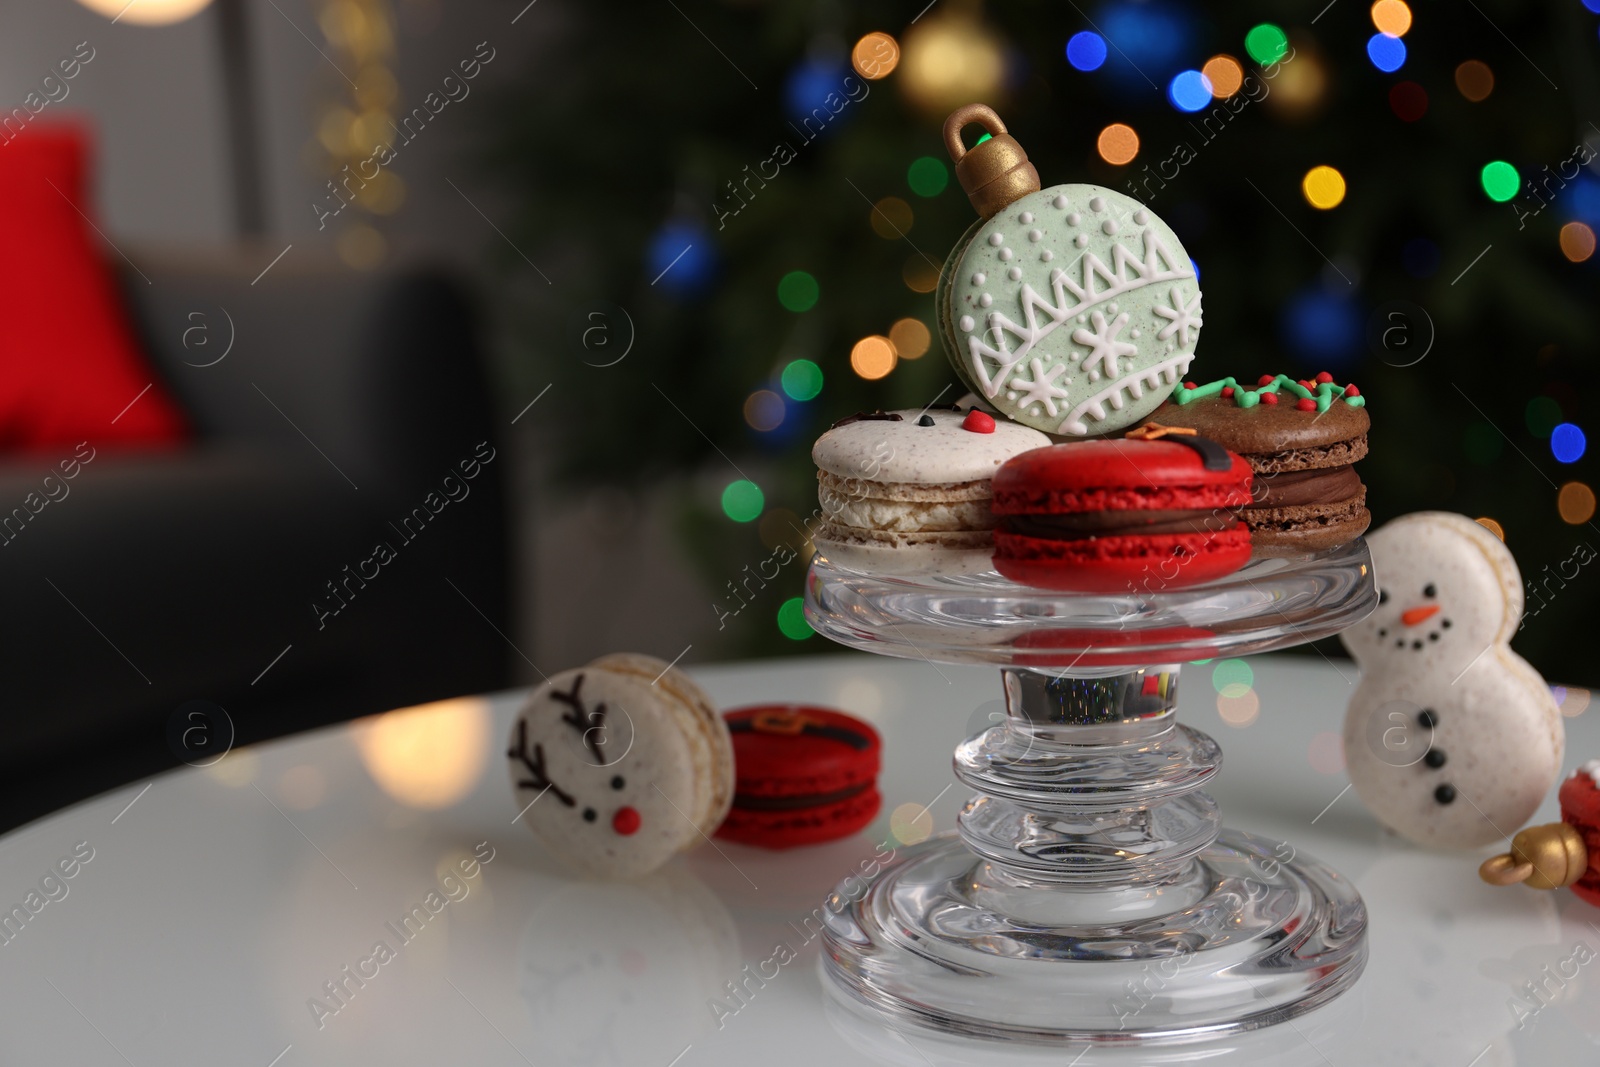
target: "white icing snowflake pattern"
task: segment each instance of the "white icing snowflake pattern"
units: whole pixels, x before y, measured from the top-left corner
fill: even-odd
[[[1053,381],[1068,369],[1064,363],[1057,363],[1046,369],[1041,358],[1035,357],[1030,360],[1029,365],[1033,376],[1031,380],[1020,377],[1014,372],[1007,386],[1017,389],[1022,398],[1019,407],[1026,408],[1034,404],[1041,404],[1051,417],[1057,414],[1056,400],[1068,398],[1067,388],[1056,385]]]
[[[1116,336],[1129,320],[1128,312],[1122,312],[1108,323],[1101,311],[1093,311],[1089,317],[1094,331],[1081,328],[1075,330],[1071,336],[1074,341],[1092,349],[1084,358],[1082,365],[1090,374],[1090,381],[1096,380],[1098,375],[1114,378],[1120,374],[1118,360],[1122,356],[1134,356],[1138,350],[1136,345],[1116,340]]]
[[[1158,339],[1167,340],[1177,332],[1181,346],[1189,346],[1191,329],[1197,332],[1203,324],[1201,304],[1201,293],[1198,289],[1186,305],[1178,287],[1173,286],[1169,295],[1171,307],[1158,306],[1153,309],[1157,315],[1170,321],[1157,334]]]

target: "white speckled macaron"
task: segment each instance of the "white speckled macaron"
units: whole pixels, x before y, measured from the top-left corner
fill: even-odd
[[[633,878],[658,868],[674,855],[706,840],[724,818],[732,801],[734,776],[731,740],[725,724],[707,696],[682,672],[653,657],[620,652],[550,678],[532,693],[514,724],[507,752],[512,785],[522,821],[556,854],[582,872],[603,877]]]
[[[1045,433],[981,412],[942,408],[857,415],[836,424],[816,441],[812,455],[818,467],[819,495],[824,521],[813,539],[823,555],[846,566],[897,574],[959,574],[991,571],[993,517],[990,510],[992,476],[1001,464],[1017,454],[1052,444]]]

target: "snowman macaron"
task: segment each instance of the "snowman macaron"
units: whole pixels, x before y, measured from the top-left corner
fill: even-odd
[[[1340,636],[1364,674],[1346,710],[1344,745],[1349,776],[1362,801],[1384,825],[1420,845],[1469,849],[1502,840],[1524,824],[1540,805],[1560,771],[1564,747],[1563,719],[1546,683],[1509,645],[1523,608],[1522,582],[1512,554],[1485,527],[1464,516],[1441,511],[1406,514],[1368,535],[1381,600],[1376,612]]]
[[[559,673],[534,690],[513,724],[506,755],[520,820],[555,854],[586,875],[634,879],[659,867],[676,854],[708,839],[726,815],[733,797],[733,754],[729,731],[707,695],[682,672],[651,656],[623,653],[604,656],[583,667]]]

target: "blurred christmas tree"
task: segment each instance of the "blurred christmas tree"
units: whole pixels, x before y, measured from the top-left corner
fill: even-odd
[[[1580,626],[1600,575],[1573,574],[1576,548],[1600,544],[1582,439],[1596,325],[1594,227],[1600,226],[1599,145],[1595,0],[1533,5],[1491,0],[1448,13],[1398,2],[1330,4],[1305,25],[1306,4],[1109,3],[1081,9],[1052,2],[816,3],[811,0],[700,0],[612,12],[598,8],[570,11],[554,61],[527,76],[496,116],[493,162],[521,205],[510,238],[563,265],[559,281],[522,302],[527,381],[585,399],[543,414],[559,422],[566,476],[635,486],[684,477],[683,531],[715,587],[799,536],[815,505],[809,443],[829,422],[859,409],[924,405],[957,389],[936,337],[931,295],[942,260],[975,216],[952,178],[939,133],[944,114],[970,100],[995,105],[1049,183],[1097,182],[1142,198],[1172,224],[1202,272],[1207,324],[1192,378],[1329,371],[1371,397],[1373,454],[1361,465],[1376,521],[1428,507],[1466,512],[1501,532],[1540,593],[1517,647],[1554,678],[1586,675]],[[626,308],[638,338],[627,360],[613,365],[574,346],[594,300]],[[801,592],[803,554],[763,594],[760,625],[742,627],[753,652],[786,646],[779,604]]]

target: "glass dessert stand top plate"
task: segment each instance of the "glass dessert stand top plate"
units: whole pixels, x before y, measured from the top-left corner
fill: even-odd
[[[843,645],[891,656],[1088,674],[1106,669],[1249,654],[1301,644],[1342,631],[1372,612],[1378,599],[1366,543],[1360,539],[1324,552],[1286,558],[1258,558],[1239,571],[1210,583],[1173,589],[1136,589],[1114,594],[1060,592],[1018,585],[993,572],[968,575],[900,576],[854,570],[818,553],[807,576],[806,615],[815,630]]]

